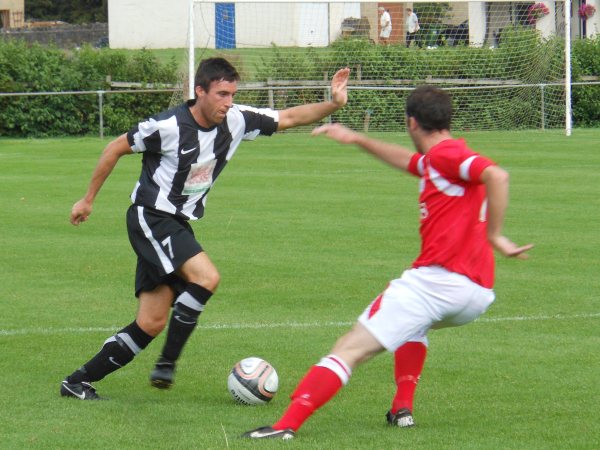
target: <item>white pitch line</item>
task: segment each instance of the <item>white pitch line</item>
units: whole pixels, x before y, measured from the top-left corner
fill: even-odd
[[[334,322],[328,321],[324,322],[301,323],[297,322],[269,323],[247,324],[237,323],[227,324],[199,325],[199,329],[212,330],[247,329],[308,328],[349,327],[355,322]],[[108,333],[117,331],[121,327],[113,326],[108,327],[79,327],[57,328],[41,328],[19,329],[8,330],[6,329],[0,329],[0,337],[11,336],[46,335],[91,333],[96,332],[104,332]],[[600,317],[600,313],[587,313],[567,315],[560,314],[552,315],[528,316],[480,318],[475,323],[515,322],[530,321],[562,320],[583,319],[597,318]]]
[[[583,319],[595,318],[600,317],[600,313],[587,313],[583,314],[574,314],[570,315],[558,314],[554,315],[532,316],[503,317],[493,318],[488,318],[484,317],[476,321],[488,323],[501,322],[511,321],[515,322],[522,321],[532,321],[555,320]]]

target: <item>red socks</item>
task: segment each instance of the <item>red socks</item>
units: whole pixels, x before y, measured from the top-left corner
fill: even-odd
[[[277,430],[290,429],[297,431],[308,418],[318,409],[334,397],[342,386],[347,383],[351,374],[351,370],[344,361],[334,355],[328,355],[308,371],[291,396],[292,401],[285,413],[272,427]],[[392,403],[391,413],[396,413],[399,409],[408,408],[412,413],[414,395],[418,381],[424,365],[427,349],[426,345],[420,342],[408,342],[395,351],[395,376],[397,387],[397,391]]]
[[[413,406],[414,394],[425,362],[427,349],[426,345],[420,342],[407,342],[396,350],[395,355],[395,377],[397,388],[395,396],[392,403],[391,411],[394,415],[399,409],[406,408],[413,412]]]
[[[291,396],[292,401],[288,408],[280,420],[273,425],[273,429],[280,430],[290,428],[297,431],[300,427],[312,414],[315,411],[330,400],[348,380],[351,371],[345,363],[333,355],[331,355],[326,358],[323,358],[319,364],[312,367],[301,381],[294,392]]]

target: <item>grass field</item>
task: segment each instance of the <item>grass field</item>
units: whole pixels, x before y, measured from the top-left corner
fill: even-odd
[[[147,378],[164,339],[159,337],[129,365],[95,385],[110,402],[80,402],[58,396],[59,382],[98,350],[104,340],[134,318],[136,304],[132,292],[134,261],[125,230],[124,215],[139,169],[138,156],[123,158],[101,193],[90,221],[77,228],[67,223],[71,205],[84,193],[92,168],[106,142],[95,138],[32,140],[0,140],[1,283],[0,352],[0,448],[172,449],[281,448],[282,442],[247,442],[237,438],[242,431],[274,422],[287,405],[287,397],[307,368],[327,352],[337,337],[348,329],[368,302],[407,267],[418,252],[416,182],[356,150],[299,134],[287,134],[243,144],[210,195],[206,217],[194,225],[197,236],[221,272],[222,282],[183,354],[174,388],[167,392],[151,389]],[[394,391],[392,357],[385,353],[356,371],[347,388],[313,417],[286,448],[335,449],[596,449],[600,447],[598,419],[600,358],[600,277],[598,273],[600,130],[576,130],[568,139],[560,132],[471,133],[466,136],[472,147],[490,156],[511,172],[511,201],[505,231],[515,242],[537,244],[528,261],[497,259],[497,302],[482,319],[465,327],[431,332],[428,358],[416,399],[415,430],[387,428],[383,419]],[[250,355],[262,356],[278,369],[281,389],[269,405],[251,408],[234,405],[226,389],[227,374],[235,361]],[[381,138],[408,143],[406,135],[385,134]]]

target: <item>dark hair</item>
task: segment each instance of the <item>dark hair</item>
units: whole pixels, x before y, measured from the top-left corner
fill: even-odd
[[[230,82],[239,81],[240,77],[236,69],[226,60],[223,58],[215,57],[202,60],[199,65],[195,76],[194,87],[200,86],[204,91],[208,92],[211,82],[224,80]]]
[[[407,99],[406,104],[406,116],[414,118],[422,129],[429,131],[449,130],[452,117],[452,100],[449,94],[439,88],[428,85],[422,85],[413,90]]]

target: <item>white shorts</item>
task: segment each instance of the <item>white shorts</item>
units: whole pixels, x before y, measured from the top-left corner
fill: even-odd
[[[382,38],[386,39],[390,37],[391,33],[391,28],[389,29],[382,29],[380,33],[380,38]]]
[[[474,320],[484,313],[494,301],[495,295],[493,290],[482,287],[465,276],[451,272],[439,266],[431,266],[406,270],[399,279],[392,280],[385,291],[374,300],[357,319],[387,350],[393,352],[407,341],[424,341],[428,331],[432,329],[464,325]]]

